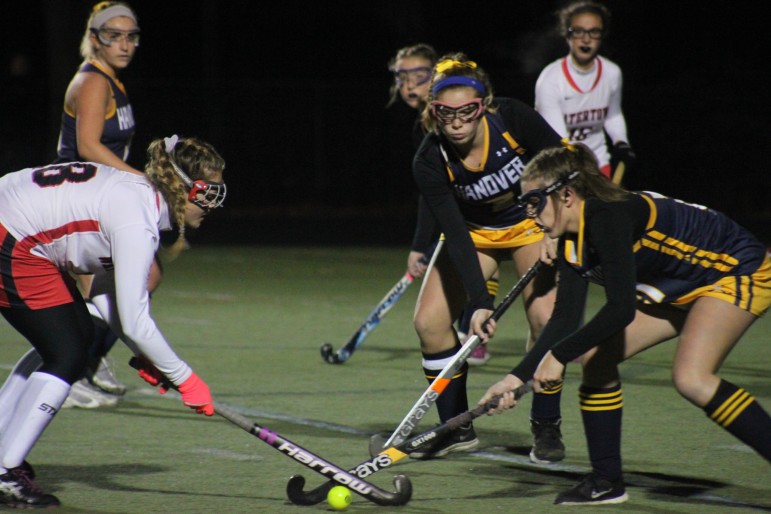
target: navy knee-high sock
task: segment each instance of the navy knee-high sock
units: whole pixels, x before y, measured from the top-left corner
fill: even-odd
[[[563,386],[561,383],[559,386],[551,390],[538,393],[534,393],[531,405],[531,411],[530,416],[532,420],[540,422],[557,422],[561,417],[560,403]]]
[[[451,418],[468,410],[468,403],[466,387],[467,379],[468,364],[464,363],[460,370],[450,379],[436,402],[440,420],[442,424]],[[455,348],[434,354],[423,354],[423,370],[430,385],[446,365],[462,346],[458,343]]]
[[[622,391],[620,385],[609,388],[593,388],[582,385],[579,390],[580,406],[591,463],[594,472],[603,478],[613,481],[619,480],[622,476],[621,454],[620,450],[621,444],[622,411],[623,403]]]
[[[746,390],[722,379],[714,396],[703,409],[707,416],[738,439],[754,449],[767,460],[771,463],[771,417]]]

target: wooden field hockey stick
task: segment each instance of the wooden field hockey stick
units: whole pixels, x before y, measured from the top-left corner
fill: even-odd
[[[496,395],[486,404],[460,414],[440,425],[413,437],[399,444],[384,449],[378,454],[349,470],[349,472],[361,478],[365,478],[392,465],[443,436],[447,433],[469,423],[473,420],[485,414],[492,408],[496,407],[501,397]],[[303,490],[305,479],[302,475],[295,475],[290,478],[286,489],[289,500],[296,505],[314,505],[324,500],[329,490],[338,483],[334,481],[329,481],[307,492]],[[532,382],[527,382],[513,391],[516,401],[532,390]]]
[[[366,337],[378,326],[380,322],[401,297],[414,280],[414,276],[407,272],[388,292],[373,310],[347,343],[336,352],[331,343],[326,342],[321,346],[320,351],[322,357],[327,363],[334,364],[340,364],[346,362],[351,356],[363,343]],[[431,260],[432,264],[444,241],[440,241],[437,245]]]
[[[336,484],[343,485],[365,498],[379,505],[388,506],[398,506],[408,503],[412,494],[412,486],[408,477],[404,475],[396,475],[393,480],[396,491],[392,492],[380,488],[366,481],[274,432],[252,421],[229,407],[214,400],[213,404],[215,413],[258,438],[290,458],[329,479]],[[128,363],[136,369],[140,369],[141,365],[137,357],[132,357]],[[166,389],[178,389],[169,380],[164,378],[161,382]]]
[[[612,177],[612,182],[617,185],[621,185],[624,177],[625,171],[625,163],[621,160],[616,167]]]
[[[450,382],[452,378],[460,369],[470,354],[482,341],[478,335],[474,334],[465,342],[454,356],[446,365],[416,402],[401,422],[382,446],[370,444],[370,455],[379,454],[382,448],[397,445],[407,439],[419,422],[426,414]],[[487,321],[492,320],[497,321],[539,272],[543,264],[539,259],[517,282],[496,308],[483,326],[486,330]],[[372,439],[378,438],[377,433]]]

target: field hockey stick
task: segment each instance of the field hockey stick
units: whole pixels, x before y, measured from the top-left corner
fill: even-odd
[[[393,480],[396,491],[392,492],[380,488],[366,481],[289,440],[241,415],[230,408],[215,401],[214,408],[217,414],[268,444],[283,454],[291,458],[315,472],[329,479],[335,484],[343,485],[365,498],[379,505],[386,506],[394,506],[405,505],[411,499],[412,491],[412,486],[408,477],[404,475],[396,475]]]
[[[416,402],[401,422],[382,446],[370,444],[370,455],[379,454],[382,447],[387,447],[399,444],[405,440],[439,397],[450,382],[453,376],[457,373],[473,350],[481,343],[481,339],[478,335],[474,334],[463,344],[459,350],[432,382],[426,390]],[[497,321],[506,311],[509,307],[540,270],[543,264],[539,259],[517,282],[496,308],[483,326],[486,332],[486,325],[491,320]],[[378,438],[377,434],[372,438]]]
[[[345,362],[349,359],[353,352],[361,346],[368,335],[378,326],[380,322],[400,298],[415,279],[408,271],[388,292],[369,315],[364,322],[353,335],[347,343],[336,352],[331,343],[326,342],[321,346],[320,350],[322,358],[328,363],[333,364],[340,364]]]
[[[469,423],[473,420],[485,414],[491,409],[496,407],[501,396],[495,396],[486,404],[460,414],[448,420],[444,423],[398,444],[384,449],[378,454],[349,470],[349,472],[361,478],[365,478],[405,458],[410,454],[428,445],[449,432]],[[296,505],[314,505],[324,500],[331,488],[338,484],[334,481],[329,481],[307,492],[303,490],[305,479],[302,475],[295,475],[290,478],[286,489],[289,500]],[[513,391],[516,401],[532,390],[532,382],[529,381]]]
[[[612,177],[612,182],[617,185],[621,185],[621,183],[624,177],[625,171],[625,165],[623,161],[620,161],[616,167]]]
[[[355,475],[266,428],[261,426],[227,406],[215,401],[214,406],[215,413],[258,438],[271,446],[278,451],[337,484],[343,485],[367,499],[379,505],[388,506],[398,506],[408,503],[412,494],[412,486],[408,477],[404,475],[396,475],[393,480],[396,492],[387,491],[359,478]],[[129,364],[136,369],[140,369],[141,364],[136,357],[132,357]],[[169,381],[165,379],[161,381],[167,389],[178,389]]]
[[[380,322],[401,297],[414,280],[414,276],[407,272],[391,289],[383,298],[373,310],[347,343],[336,352],[331,343],[326,342],[321,346],[320,351],[322,357],[327,363],[334,364],[340,364],[346,362],[350,357],[363,343],[366,337],[378,326]],[[443,241],[440,241],[436,248],[434,255],[436,255],[441,247]]]

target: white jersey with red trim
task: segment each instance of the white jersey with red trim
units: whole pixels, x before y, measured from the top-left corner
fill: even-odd
[[[537,80],[535,88],[535,108],[561,136],[569,138],[571,142],[580,142],[591,148],[598,160],[601,168],[610,163],[610,155],[605,138],[605,131],[613,143],[621,141],[628,142],[626,124],[621,107],[622,85],[622,73],[620,67],[606,58],[597,56],[590,71],[582,71],[573,64],[569,55],[551,63],[543,69]]]
[[[145,177],[96,163],[64,163],[38,168],[31,168],[8,174],[0,178],[0,222],[19,243],[16,247],[49,261],[64,272],[94,275],[91,293],[93,301],[105,319],[132,349],[145,355],[177,385],[188,378],[193,371],[173,351],[150,315],[149,295],[147,289],[149,270],[160,243],[160,231],[172,228],[166,202]]]

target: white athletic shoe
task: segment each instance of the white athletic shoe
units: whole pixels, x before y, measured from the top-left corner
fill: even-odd
[[[127,386],[119,381],[114,373],[111,361],[108,357],[102,357],[96,370],[90,377],[89,379],[92,384],[104,391],[111,394],[121,396],[125,394]]]
[[[89,383],[87,379],[82,379],[73,383],[67,398],[61,408],[89,408],[110,407],[118,404],[119,396],[102,391],[101,389]]]

